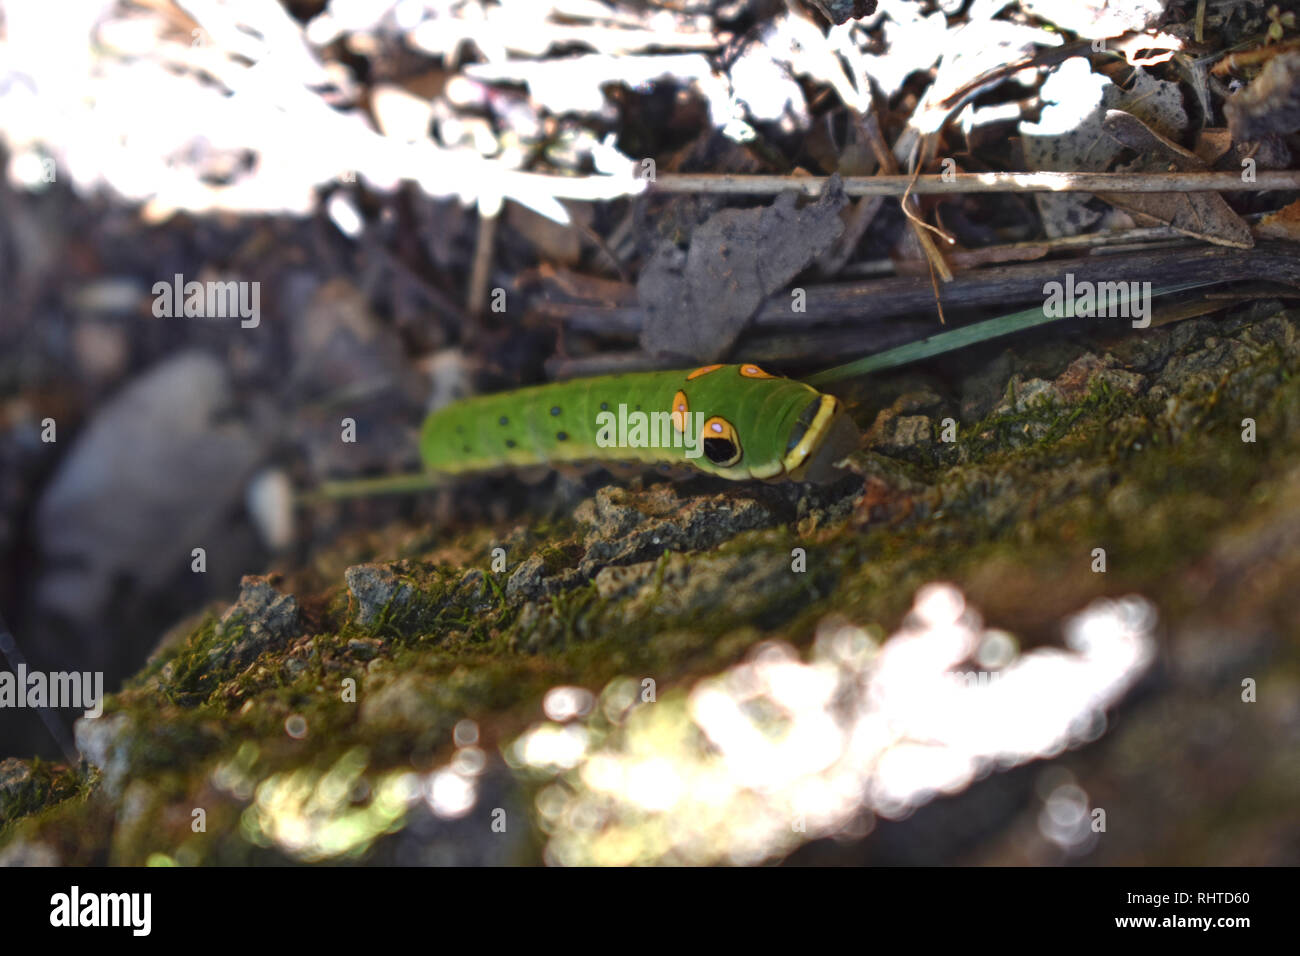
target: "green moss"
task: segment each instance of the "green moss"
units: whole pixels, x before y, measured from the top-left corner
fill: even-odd
[[[242,626],[236,626],[219,635],[217,631],[218,620],[214,615],[204,620],[185,642],[172,653],[163,657],[141,675],[139,684],[132,684],[127,686],[141,686],[156,679],[160,691],[169,702],[185,705],[194,705],[206,699],[218,686],[223,675],[212,667],[213,659],[236,644],[245,632]]]
[[[0,839],[8,827],[18,820],[77,797],[84,797],[91,787],[90,776],[80,770],[50,763],[34,757],[27,765],[28,774],[22,784],[0,789]]]
[[[542,559],[544,572],[548,576],[556,574],[574,566],[582,556],[585,549],[575,540],[569,539],[557,545],[547,546],[538,550],[537,555]]]

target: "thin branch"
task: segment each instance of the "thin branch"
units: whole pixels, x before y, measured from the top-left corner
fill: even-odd
[[[1156,193],[1300,190],[1300,170],[1259,170],[1254,181],[1244,181],[1240,172],[1114,173],[1058,172],[992,172],[918,176],[909,192],[918,195],[943,194],[1071,192]],[[810,196],[821,195],[828,177],[765,175],[704,174],[659,174],[651,189],[658,192],[766,195],[795,190]],[[902,196],[908,193],[912,177],[908,174],[842,178],[842,184],[847,196]]]
[[[499,218],[496,214],[483,216],[480,212],[474,258],[467,293],[467,311],[471,317],[477,318],[481,317],[486,308],[495,240]],[[466,329],[475,327],[471,325]]]

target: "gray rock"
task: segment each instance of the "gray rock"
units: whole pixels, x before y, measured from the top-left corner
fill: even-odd
[[[120,580],[130,580],[145,592],[161,589],[170,577],[189,568],[192,548],[203,547],[211,554],[228,532],[229,517],[241,507],[245,485],[263,451],[248,427],[223,417],[233,398],[228,376],[220,362],[207,355],[186,352],[159,364],[127,387],[99,411],[76,440],[37,506],[35,527],[39,550],[48,569],[37,582],[37,604],[43,609],[85,627],[102,615]]]
[[[600,568],[610,564],[625,564],[657,558],[666,551],[689,551],[710,549],[742,532],[778,525],[783,519],[764,499],[731,492],[681,499],[670,486],[658,486],[646,495],[633,495],[621,489],[602,489],[575,511],[575,519],[591,527],[585,539],[586,553],[577,567],[585,579],[593,578]]]
[[[906,449],[918,446],[928,446],[933,440],[933,426],[929,417],[922,415],[901,416],[895,420],[891,445],[900,449]]]
[[[103,786],[110,795],[119,795],[129,769],[128,749],[126,745],[131,722],[127,715],[121,713],[97,718],[79,718],[74,725],[74,739],[78,750],[84,759],[103,773]]]
[[[293,596],[281,594],[273,588],[265,577],[250,575],[241,579],[241,593],[238,601],[228,609],[217,624],[216,631],[218,636],[237,635],[237,640],[214,651],[213,667],[223,669],[232,665],[245,666],[265,651],[282,645],[299,632],[300,622],[297,602]]]
[[[18,839],[0,851],[0,867],[52,867],[59,866],[61,861],[57,852],[53,847],[41,842]]]
[[[349,567],[345,573],[346,584],[358,607],[355,621],[359,626],[367,627],[379,621],[385,610],[402,609],[408,605],[415,592],[408,584],[399,580],[395,573],[385,566],[377,564],[365,564]]]

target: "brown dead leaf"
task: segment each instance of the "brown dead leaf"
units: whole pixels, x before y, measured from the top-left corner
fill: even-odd
[[[832,175],[821,198],[800,208],[793,192],[782,193],[770,206],[752,209],[727,208],[716,213],[695,230],[686,253],[672,243],[665,244],[643,269],[636,285],[645,316],[640,345],[653,354],[673,354],[699,361],[716,361],[724,357],[767,296],[781,288],[831,245],[844,229],[839,213],[848,203],[838,175]]]
[[[1254,233],[1258,238],[1269,239],[1300,240],[1300,200],[1290,204],[1277,212],[1264,217],[1254,228]]]
[[[1232,145],[1231,133],[1227,129],[1221,128],[1203,129],[1197,133],[1194,152],[1207,166],[1213,165],[1231,149]]]
[[[1236,248],[1251,248],[1255,244],[1249,228],[1217,192],[1134,194],[1098,193],[1099,198],[1129,213],[1141,225],[1165,225],[1185,235]],[[1131,114],[1112,109],[1103,122],[1103,130],[1119,143],[1138,152],[1140,156],[1125,170],[1130,172],[1203,171],[1208,167],[1199,157],[1156,133]]]

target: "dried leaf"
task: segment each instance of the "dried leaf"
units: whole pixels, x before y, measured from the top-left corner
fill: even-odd
[[[753,209],[725,209],[716,213],[695,231],[687,253],[672,244],[662,247],[641,273],[636,287],[645,315],[640,344],[648,351],[659,354],[670,353],[701,361],[722,359],[768,295],[778,290],[832,244],[844,229],[839,213],[848,204],[838,175],[833,175],[819,200],[798,209],[796,193],[783,193],[768,207]]]
[[[1194,149],[1195,154],[1207,165],[1212,165],[1225,155],[1232,147],[1232,137],[1227,129],[1202,129],[1197,134]]]
[[[1232,209],[1220,194],[1212,192],[1172,193],[1145,194],[1098,193],[1099,198],[1131,214],[1142,225],[1165,225],[1183,234],[1218,244],[1240,248],[1253,248],[1254,240],[1247,225]],[[1156,133],[1131,114],[1116,110],[1108,112],[1102,129],[1118,143],[1139,152],[1139,157],[1127,170],[1135,172],[1180,171],[1203,171],[1207,166],[1199,157]]]
[[[1058,171],[1104,171],[1110,167],[1122,149],[1102,133],[1102,122],[1108,110],[1118,109],[1138,115],[1143,122],[1169,136],[1180,136],[1188,122],[1179,84],[1159,79],[1144,70],[1135,70],[1128,90],[1093,72],[1088,62],[1078,57],[1061,64],[1044,83],[1040,95],[1045,105],[1038,123],[1021,122],[1020,127],[1027,169]],[[1043,217],[1045,233],[1050,238],[1079,234],[1098,221],[1104,215],[1090,206],[1091,195],[1084,193],[1042,193],[1033,198]]]
[[[1264,217],[1257,225],[1254,230],[1255,235],[1260,238],[1270,238],[1290,240],[1300,240],[1300,200],[1290,204],[1277,212]]]

